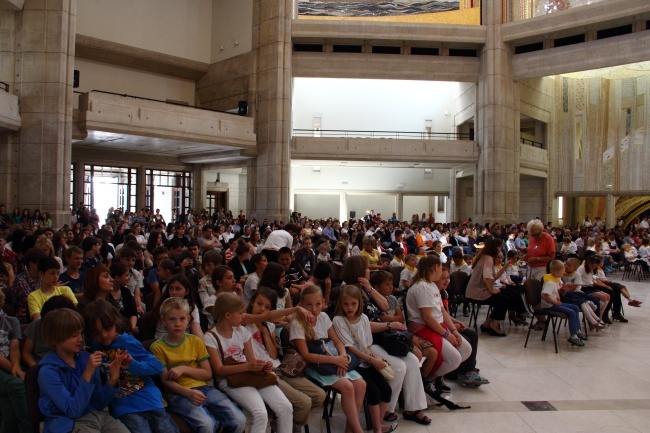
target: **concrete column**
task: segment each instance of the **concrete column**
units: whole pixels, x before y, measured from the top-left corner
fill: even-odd
[[[83,193],[84,189],[84,182],[85,162],[74,162],[74,175],[73,206],[78,206],[78,204],[84,201],[84,197]]]
[[[193,182],[192,205],[193,208],[199,210],[205,207],[205,193],[204,182],[203,169],[202,165],[197,165],[193,171]]]
[[[69,222],[70,181],[72,106],[72,83],[74,64],[76,13],[76,0],[63,0],[56,2],[46,2],[39,0],[26,0],[22,11],[15,14],[16,23],[9,41],[14,43],[11,49],[3,48],[3,56],[5,51],[14,51],[7,60],[13,60],[13,89],[20,99],[22,124],[17,138],[12,143],[12,162],[15,169],[12,174],[12,188],[11,199],[13,205],[32,210],[38,208],[51,214],[55,228]],[[6,160],[1,164],[11,163]]]
[[[143,209],[146,205],[146,169],[144,165],[137,167],[136,180],[137,178],[136,187],[136,211]]]
[[[252,215],[259,219],[267,217],[271,220],[287,220],[289,215],[290,156],[291,114],[291,61],[292,51],[291,38],[292,0],[254,0],[253,19],[253,46],[256,62],[255,72],[252,79],[256,92],[255,116],[258,152],[255,163],[249,167],[255,174],[249,173],[249,195],[254,195],[254,200],[249,200]]]
[[[518,202],[519,186],[519,96],[518,87],[512,77],[512,50],[503,40],[501,32],[502,14],[501,0],[487,0],[482,5],[483,22],[487,29],[487,41],[480,55],[481,72],[478,87],[477,124],[476,133],[481,151],[478,164],[476,193],[478,207],[475,211],[476,216],[481,222],[508,221],[517,221],[519,216]]]
[[[606,209],[605,222],[607,228],[615,227],[617,223],[616,215],[615,211],[616,201],[616,197],[610,194],[606,195]]]

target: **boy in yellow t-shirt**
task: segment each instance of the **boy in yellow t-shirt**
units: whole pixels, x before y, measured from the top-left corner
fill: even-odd
[[[165,387],[171,394],[168,399],[168,408],[185,420],[194,431],[221,431],[225,433],[242,433],[245,427],[246,418],[233,402],[222,392],[211,386],[207,385],[207,381],[212,379],[212,370],[208,361],[209,355],[205,345],[201,339],[191,334],[185,334],[190,315],[189,306],[186,300],[179,298],[168,298],[160,308],[161,319],[168,333],[153,343],[150,348],[155,357],[162,362],[164,368],[161,374],[161,379]]]
[[[41,288],[28,295],[27,302],[29,311],[30,319],[34,320],[40,317],[41,310],[45,302],[52,297],[62,295],[70,299],[76,308],[78,302],[76,297],[70,288],[66,286],[58,286],[56,285],[59,280],[60,265],[54,258],[48,257],[40,259],[37,263],[38,272],[41,279]]]

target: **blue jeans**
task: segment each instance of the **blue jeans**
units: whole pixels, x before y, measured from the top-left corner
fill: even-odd
[[[547,310],[562,313],[567,315],[569,324],[570,333],[572,336],[580,331],[580,327],[579,312],[580,310],[578,306],[574,304],[563,303],[562,305],[558,306],[556,305],[546,308]]]
[[[120,417],[120,421],[132,432],[153,433],[180,433],[178,428],[169,415],[164,409],[157,409],[153,410],[127,414]]]
[[[168,400],[170,410],[182,417],[192,428],[195,433],[213,433],[221,428],[223,433],[243,433],[247,419],[241,411],[225,394],[211,386],[206,386],[193,388],[203,393],[207,398],[205,402],[198,406],[193,403],[187,398],[177,394],[172,394]]]

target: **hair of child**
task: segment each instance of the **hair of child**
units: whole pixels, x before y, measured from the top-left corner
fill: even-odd
[[[462,248],[454,248],[452,252],[452,260],[460,262],[460,261],[464,260],[464,256],[463,253]]]
[[[366,274],[369,264],[367,257],[361,256],[353,256],[345,260],[343,267],[341,271],[341,276],[342,280],[348,284],[356,284],[359,278],[364,278]]]
[[[127,246],[121,249],[119,254],[119,258],[122,259],[136,259],[137,255],[136,251],[131,248]]]
[[[564,264],[562,261],[558,260],[554,260],[550,262],[549,267],[551,273],[556,272],[562,269],[564,269]]]
[[[236,247],[235,252],[236,256],[241,257],[245,255],[246,253],[250,252],[250,248],[245,244],[240,244]]]
[[[371,286],[375,287],[380,285],[388,281],[393,281],[393,277],[391,273],[383,270],[379,270],[371,273],[369,283],[370,281]]]
[[[100,290],[99,287],[99,279],[102,273],[110,273],[110,269],[103,265],[99,265],[87,270],[84,274],[84,280],[83,284],[84,290],[84,298],[88,300],[95,300]]]
[[[513,258],[518,257],[519,253],[516,249],[512,249],[507,252],[506,257],[509,259]]]
[[[446,263],[441,263],[441,265],[442,271],[446,271],[449,272],[450,270],[450,265],[447,261]]]
[[[569,257],[566,261],[567,264],[570,263],[577,267],[580,265],[580,260],[576,257]]]
[[[173,260],[169,259],[166,259],[161,261],[158,265],[159,269],[167,270],[168,271],[173,275],[175,275],[178,271],[177,265],[176,264]]]
[[[399,247],[393,250],[393,256],[398,258],[403,257],[404,253],[404,249],[400,247]]]
[[[278,263],[269,262],[263,272],[259,283],[259,287],[267,287],[275,291],[280,299],[286,296],[286,290],[283,286],[279,284],[280,279],[283,274],[285,274],[285,270],[283,266]]]
[[[90,236],[83,239],[81,245],[83,252],[87,252],[91,250],[93,246],[99,243],[101,243],[101,239],[94,237]]]
[[[213,316],[215,324],[221,322],[225,317],[227,313],[234,313],[242,310],[246,307],[243,298],[232,292],[226,292],[218,295],[213,308]]]
[[[250,259],[250,263],[255,267],[260,263],[265,256],[262,254],[257,253],[259,254],[254,254]]]
[[[116,308],[103,299],[101,299],[90,303],[83,309],[83,316],[85,320],[85,326],[91,333],[98,332],[97,323],[99,322],[102,329],[106,330],[115,327],[118,332],[121,332],[125,324],[121,315]]]
[[[70,246],[66,248],[65,255],[66,260],[69,261],[72,257],[74,254],[78,254],[83,255],[83,250],[78,247],[74,246]]]
[[[278,250],[278,257],[281,255],[287,254],[292,258],[293,258],[293,254],[290,248],[288,247],[283,247]]]
[[[417,272],[413,280],[412,285],[420,281],[431,282],[429,279],[430,274],[436,267],[441,265],[440,258],[434,255],[428,255],[420,259],[417,266]]]
[[[223,279],[228,271],[234,274],[233,269],[229,267],[224,265],[218,265],[214,270],[212,274],[211,279],[213,286],[215,290],[219,290],[220,284]]]
[[[304,331],[306,343],[317,338],[314,330],[312,326],[306,322],[304,318],[301,314],[297,314],[294,318]],[[300,304],[307,296],[318,295],[322,299],[323,295],[322,291],[318,286],[314,285],[310,285],[303,290],[300,295]]]
[[[330,276],[332,271],[332,267],[330,263],[326,261],[319,261],[314,268],[312,276],[316,279],[321,281],[324,280]]]
[[[68,339],[78,332],[83,332],[84,326],[84,321],[82,316],[74,310],[66,308],[62,308],[51,312],[42,320],[42,337],[46,344],[54,348],[59,344]]]
[[[30,263],[38,263],[39,260],[48,256],[42,251],[38,249],[34,248],[29,248],[26,252],[23,257],[23,261],[26,266],[29,266]]]
[[[277,307],[277,303],[278,297],[276,292],[271,289],[267,287],[259,287],[254,293],[250,300],[249,305],[247,309],[247,313],[251,313],[253,305],[256,299],[261,296],[269,300],[270,304],[270,311],[274,311]]]
[[[410,253],[411,254],[407,254],[404,259],[404,262],[407,263],[410,261],[418,259],[416,258],[418,257],[414,254]]]
[[[51,241],[47,237],[43,237],[38,239],[37,239],[35,243],[35,247],[42,246],[46,246],[46,247],[49,251],[48,255],[50,256],[48,257],[54,257],[55,255],[55,250],[53,245]]]
[[[120,262],[113,262],[110,267],[110,273],[112,278],[115,278],[123,275],[130,271],[129,270],[128,266]]]
[[[37,268],[40,273],[44,273],[52,269],[60,270],[60,266],[57,260],[52,257],[45,257],[40,259],[37,263]]]
[[[46,315],[53,311],[64,308],[74,309],[74,305],[71,300],[67,297],[63,295],[58,295],[52,297],[45,302],[41,310],[41,317],[40,315],[41,322],[41,326]]]
[[[190,314],[190,308],[188,303],[186,299],[176,297],[172,297],[167,299],[162,302],[160,309],[160,317],[165,318],[171,310],[176,310],[183,311],[188,317]]]
[[[167,247],[163,246],[161,246],[154,249],[153,248],[152,255],[155,260],[156,258],[156,257],[162,254],[167,254],[168,252],[168,251]]]
[[[338,298],[334,316],[347,316],[343,304],[344,297],[348,296],[358,301],[357,309],[354,315],[355,319],[356,318],[360,317],[363,312],[363,297],[360,289],[355,285],[347,284],[342,287]]]
[[[211,251],[203,255],[202,262],[202,266],[205,270],[205,266],[209,264],[214,264],[212,265],[218,266],[222,264],[222,255],[214,251]]]

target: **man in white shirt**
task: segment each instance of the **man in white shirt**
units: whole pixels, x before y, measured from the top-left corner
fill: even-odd
[[[277,254],[280,249],[284,247],[292,248],[293,242],[295,237],[300,234],[301,230],[300,226],[290,223],[285,225],[284,229],[275,230],[269,234],[262,250],[262,254],[266,256],[269,261],[278,262],[277,258]]]

